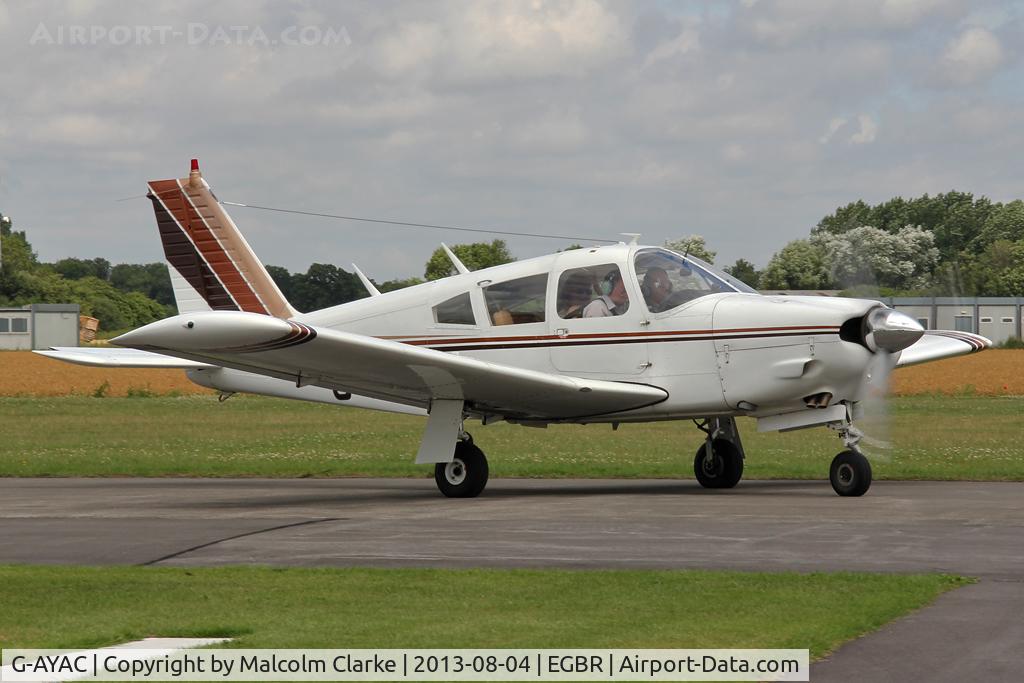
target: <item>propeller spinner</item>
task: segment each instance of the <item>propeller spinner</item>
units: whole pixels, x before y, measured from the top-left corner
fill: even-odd
[[[865,344],[871,351],[876,352],[898,353],[916,343],[924,334],[925,330],[917,321],[903,313],[891,309],[879,307],[874,309],[864,318],[863,331],[863,336]]]

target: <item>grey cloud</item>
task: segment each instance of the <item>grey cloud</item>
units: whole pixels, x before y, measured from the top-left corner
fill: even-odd
[[[0,58],[18,67],[0,72],[0,86],[9,96],[0,108],[0,207],[28,231],[43,258],[102,255],[117,260],[154,260],[161,256],[146,201],[112,202],[143,191],[145,180],[183,173],[195,155],[220,198],[249,203],[425,222],[601,237],[640,231],[649,243],[701,232],[726,264],[741,256],[763,264],[771,254],[842,203],[960,188],[1004,199],[1011,195],[1024,142],[1020,129],[1019,65],[1011,48],[1021,31],[1011,19],[985,28],[1003,45],[1002,59],[965,82],[937,81],[934,69],[985,8],[1004,16],[1003,5],[948,2],[756,3],[719,9],[582,1],[561,3],[378,2],[94,4],[13,6],[0,21]],[[491,237],[370,226],[235,209],[231,211],[263,259],[300,270],[314,260],[357,262],[375,278],[416,275],[435,244]],[[329,46],[168,45],[164,46],[28,46],[28,37],[39,23],[260,25],[271,36],[296,23],[343,26],[352,43]],[[513,250],[522,258],[565,246],[557,241],[512,239]]]

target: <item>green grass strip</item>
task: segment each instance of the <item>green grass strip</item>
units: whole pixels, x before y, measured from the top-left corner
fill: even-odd
[[[816,574],[697,571],[440,570],[436,569],[279,569],[263,567],[182,568],[0,566],[0,644],[8,648],[83,648],[113,644],[148,636],[235,636],[234,648],[391,648],[396,647],[587,648],[809,648],[813,658],[926,604],[967,580],[946,575]]]
[[[343,476],[430,476],[430,469],[412,463],[425,422],[422,418],[274,399],[239,396],[220,404],[213,397],[0,399],[0,476],[261,476],[270,477]],[[862,426],[871,434],[892,440],[893,447],[872,464],[876,479],[919,479],[1024,480],[1024,414],[1020,397],[926,397],[894,398],[889,405],[889,425],[887,431],[867,420]],[[615,433],[606,425],[563,425],[541,430],[501,424],[486,427],[469,422],[476,441],[488,454],[492,477],[625,477],[692,478],[692,461],[703,436],[688,421],[624,425]],[[826,479],[831,458],[843,448],[830,429],[818,428],[784,434],[755,432],[753,419],[742,419],[740,427],[747,452],[744,477]]]

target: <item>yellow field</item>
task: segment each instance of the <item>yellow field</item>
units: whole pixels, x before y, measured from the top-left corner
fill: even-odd
[[[90,368],[63,363],[28,352],[0,352],[0,396],[38,396],[91,395],[106,384],[104,396],[125,396],[131,391],[152,393],[157,395],[211,393],[207,389],[191,384],[181,370],[121,369]],[[1024,350],[990,350],[983,353],[941,361],[899,370],[894,373],[892,386],[895,395],[941,394],[1024,395]]]
[[[0,352],[0,396],[35,396],[94,395],[98,390],[105,396],[124,397],[130,392],[147,392],[158,395],[211,393],[211,391],[194,384],[187,379],[183,370],[167,369],[114,369],[79,366],[58,361],[26,351]]]

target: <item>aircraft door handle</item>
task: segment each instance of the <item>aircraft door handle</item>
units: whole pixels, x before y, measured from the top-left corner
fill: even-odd
[[[568,328],[557,328],[555,331],[556,335],[561,338],[564,338],[568,336],[569,332]]]

